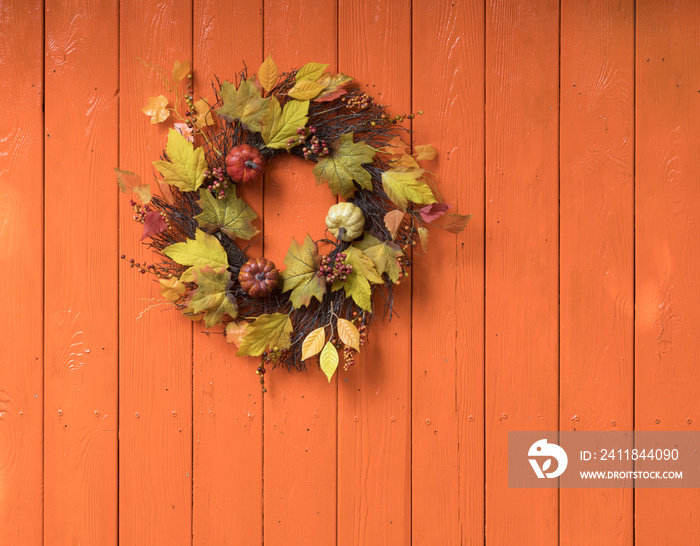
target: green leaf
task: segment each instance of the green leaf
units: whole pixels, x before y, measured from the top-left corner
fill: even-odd
[[[312,62],[305,65],[298,70],[295,77],[296,82],[304,80],[309,80],[314,81],[318,79],[323,73],[329,65],[328,64],[314,63]]]
[[[330,384],[332,377],[337,369],[339,361],[339,356],[335,347],[331,342],[327,342],[322,351],[320,357],[320,366],[327,378]]]
[[[218,199],[212,195],[210,191],[205,189],[200,189],[200,199],[198,203],[203,212],[195,217],[200,227],[210,233],[220,230],[232,239],[238,238],[248,240],[260,231],[250,223],[258,217],[249,205],[242,199],[238,198],[231,190],[224,199]]]
[[[203,269],[198,269],[194,276],[194,281],[198,287],[191,295],[188,302],[189,308],[198,313],[204,313],[204,319],[207,329],[221,322],[224,313],[235,319],[237,313],[237,304],[227,289],[231,281],[231,274],[226,268],[214,269],[205,265]]]
[[[251,131],[256,132],[261,132],[262,128],[261,121],[268,107],[269,102],[269,98],[262,98],[261,91],[255,83],[254,78],[246,80],[242,80],[238,89],[231,82],[223,82],[221,90],[221,96],[223,100],[223,106],[217,110],[217,113],[226,120],[231,122],[239,120],[243,124]]]
[[[166,147],[166,151],[169,161],[155,161],[153,164],[163,177],[165,182],[176,187],[182,191],[196,191],[204,180],[204,173],[207,168],[207,164],[203,148],[194,149],[194,145],[175,129],[171,128],[168,133],[168,141]]]
[[[238,356],[258,356],[268,349],[273,349],[276,347],[280,350],[285,348],[289,345],[291,333],[294,329],[288,314],[275,313],[273,314],[264,314],[259,316],[251,323],[246,326],[246,332],[241,341],[239,349],[237,353]]]
[[[365,255],[371,259],[377,271],[380,275],[386,273],[394,283],[398,280],[401,269],[398,259],[403,253],[398,245],[392,242],[384,242],[375,237],[367,232],[365,232],[364,237],[361,241],[357,241],[352,245],[363,251]]]
[[[281,274],[283,285],[283,292],[291,291],[290,300],[295,308],[309,305],[313,296],[321,302],[326,291],[326,285],[325,280],[317,275],[320,264],[317,244],[307,235],[302,246],[293,239],[284,261],[287,267]]]
[[[363,141],[353,142],[353,132],[342,134],[339,139],[333,146],[334,151],[331,155],[320,159],[314,167],[313,172],[317,181],[317,185],[327,182],[334,196],[340,194],[346,198],[351,197],[356,189],[353,181],[357,182],[363,189],[372,190],[372,181],[370,173],[361,165],[373,162],[375,152]]]
[[[314,81],[308,80],[299,81],[289,90],[288,95],[293,98],[299,100],[311,100],[320,94],[324,90],[324,86]]]
[[[271,97],[271,106],[272,112],[263,118],[263,128],[262,135],[267,147],[277,149],[281,149],[286,148],[288,139],[297,137],[297,128],[305,126],[308,121],[309,100],[303,101],[291,100],[286,103],[283,110],[280,109],[280,105],[276,98]],[[292,147],[300,144],[296,138]]]
[[[383,186],[387,195],[401,210],[405,211],[410,201],[411,202],[425,205],[436,202],[436,200],[429,186],[419,178],[424,173],[424,169],[410,169],[406,171],[389,170],[382,173]]]
[[[228,267],[228,263],[226,251],[220,243],[215,237],[200,230],[196,230],[195,240],[189,239],[184,242],[174,244],[167,247],[163,250],[164,254],[176,262],[182,265],[189,265],[201,269],[207,266],[214,268]],[[186,282],[181,277],[181,282]]]

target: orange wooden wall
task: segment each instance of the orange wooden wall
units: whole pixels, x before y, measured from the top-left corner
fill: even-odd
[[[68,545],[409,545],[687,545],[700,541],[700,492],[693,490],[512,490],[507,488],[507,430],[697,430],[700,383],[700,258],[700,3],[692,0],[426,0],[5,0],[0,3],[0,91],[5,119],[0,130],[0,255],[4,285],[0,295],[0,543],[4,546]],[[321,373],[268,375],[268,393],[263,397],[252,360],[239,359],[220,336],[207,336],[177,313],[163,309],[152,281],[130,270],[119,254],[150,260],[113,175],[115,165],[150,177],[150,164],[165,144],[165,127],[150,125],[140,109],[147,97],[162,92],[156,77],[137,57],[169,67],[175,59],[192,59],[199,93],[208,94],[211,76],[231,77],[245,62],[255,69],[268,52],[285,70],[315,60],[354,76],[395,113],[425,110],[413,123],[416,138],[441,150],[434,164],[444,198],[475,218],[460,236],[432,231],[429,258],[418,260],[396,303],[402,319],[375,326],[361,362],[328,384]],[[264,241],[251,251],[281,261],[291,236],[318,231],[331,196],[313,184],[309,166],[283,160],[268,169],[262,186],[245,196],[263,218]]]

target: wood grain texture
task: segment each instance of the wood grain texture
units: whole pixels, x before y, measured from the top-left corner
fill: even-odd
[[[698,430],[698,360],[700,356],[700,292],[697,285],[700,236],[696,223],[700,210],[700,171],[697,160],[700,150],[700,38],[697,33],[700,5],[695,2],[637,2],[636,55],[636,209],[635,428],[639,430]],[[696,515],[700,509],[698,490],[670,490],[637,490],[635,496],[635,520],[636,542],[639,546],[694,543],[700,535],[700,523]]]
[[[262,544],[262,487],[263,411],[262,391],[255,371],[258,365],[257,359],[235,357],[236,347],[220,335],[220,329],[210,336],[201,333],[203,328],[198,325],[194,331],[193,419],[194,439],[193,543],[204,546]],[[194,49],[195,92],[211,101],[215,99],[211,84],[215,76],[231,79],[247,64],[252,73],[262,61],[263,37],[262,0],[253,2],[237,0],[196,0],[194,6],[194,42],[199,45]],[[257,228],[262,229],[263,182],[259,180],[248,186],[239,185],[243,198],[258,213]],[[249,255],[262,255],[262,240],[247,249]],[[230,48],[221,45],[230,43],[232,34],[236,37],[232,56]],[[249,241],[238,241],[247,247]]]
[[[480,2],[420,2],[413,3],[413,111],[424,110],[413,122],[416,144],[432,143],[440,152],[436,160],[426,164],[428,170],[438,175],[437,184],[443,200],[462,213],[473,213],[474,217],[464,232],[458,236],[436,228],[431,228],[428,255],[418,255],[414,261],[413,346],[413,541],[420,544],[484,544],[484,418],[483,410],[484,330],[484,77],[484,7]]]
[[[117,192],[113,171],[118,152],[118,34],[116,1],[86,4],[78,1],[59,2],[50,0],[46,3],[45,198],[45,279],[50,279],[45,288],[45,486],[44,539],[46,544],[117,544],[117,537],[117,243]]]
[[[190,545],[192,537],[192,325],[180,314],[164,308],[155,283],[145,275],[139,275],[122,259],[120,271],[120,489],[119,536],[122,544],[167,544],[171,546]],[[192,6],[190,0],[169,0],[157,2],[122,1],[120,7],[120,168],[141,174],[144,180],[152,180],[152,163],[166,146],[167,124],[153,126],[141,110],[149,96],[169,95],[157,74],[137,59],[142,59],[162,67],[168,75],[175,60],[191,59],[192,37]],[[140,225],[133,222],[131,209],[120,195],[120,251],[140,263],[156,261],[156,257],[139,242]]]
[[[603,0],[589,3],[562,2],[561,28],[561,121],[560,320],[561,360],[560,430],[633,430],[634,184],[634,6],[632,1],[623,2]],[[631,490],[591,489],[561,490],[560,517],[560,545],[606,544],[627,546],[633,542],[633,495]]]
[[[293,373],[288,374],[281,370],[266,375],[267,392],[264,397],[264,539],[266,544],[332,544],[336,543],[337,374],[330,385],[315,362],[310,362],[308,374]],[[297,158],[289,158],[282,155],[265,170],[264,211],[264,254],[282,268],[292,237],[301,243],[308,232],[317,240],[325,230],[324,220],[328,207],[335,202],[327,186],[317,187],[309,165]],[[326,0],[316,3],[291,3],[266,0],[264,7],[264,55],[271,54],[282,71],[287,71],[311,61],[329,63],[331,71],[336,69],[337,10],[335,1]]]
[[[373,303],[377,319],[372,326],[368,344],[364,345],[355,366],[346,371],[340,369],[338,395],[338,545],[405,544],[410,543],[411,529],[410,375],[411,371],[410,329],[411,325],[410,282],[404,282],[395,292],[394,309],[398,315],[390,322],[383,322],[384,302],[381,297],[376,297]],[[410,4],[397,0],[384,0],[370,3],[354,0],[340,0],[338,17],[339,33],[338,70],[355,78],[365,90],[380,103],[390,105],[389,109],[394,115],[410,111],[410,57],[411,37],[407,30],[411,23]]]
[[[13,123],[2,124],[0,132],[0,263],[7,289],[0,292],[0,307],[6,310],[21,307],[21,313],[7,312],[0,314],[0,330],[3,334],[2,353],[0,357],[0,526],[3,543],[9,546],[37,546],[42,544],[43,508],[43,318],[43,193],[44,189],[43,166],[43,4],[40,0],[23,4],[9,3],[0,6],[0,74],[0,96],[14,108]]]
[[[486,543],[509,544],[527,540],[543,546],[558,543],[558,495],[556,490],[524,490],[507,488],[507,432],[513,430],[557,430],[558,422],[558,99],[559,24],[558,2],[525,0],[506,2],[491,0],[486,5],[486,256],[486,490]]]

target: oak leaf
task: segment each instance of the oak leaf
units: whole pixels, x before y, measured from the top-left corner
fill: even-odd
[[[384,242],[366,231],[363,239],[352,244],[360,250],[371,259],[377,271],[380,275],[386,273],[394,283],[398,280],[401,269],[398,258],[404,255],[399,246],[392,242]]]
[[[320,366],[327,378],[330,384],[332,377],[337,369],[339,361],[339,356],[336,348],[331,342],[327,342],[322,351],[320,357]]]
[[[354,349],[359,352],[360,350],[360,335],[356,326],[351,322],[342,318],[337,318],[337,329],[339,338],[345,345]]]
[[[302,344],[302,360],[305,360],[319,353],[323,348],[325,340],[325,327],[321,327],[314,330],[307,335]]]
[[[265,91],[269,92],[274,88],[277,83],[279,75],[278,67],[269,54],[258,70],[258,81]]]
[[[363,189],[372,190],[372,179],[370,173],[362,166],[373,161],[375,153],[364,141],[353,142],[353,132],[342,134],[333,145],[333,154],[320,159],[313,169],[318,185],[327,182],[334,196],[341,195],[346,198],[351,197],[356,189],[353,181],[357,182]]]
[[[260,132],[262,128],[261,121],[268,107],[270,99],[262,97],[260,90],[252,78],[241,80],[238,90],[231,82],[223,82],[221,90],[221,95],[223,102],[223,106],[216,110],[217,114],[229,122],[239,121],[251,131],[256,132]]]
[[[147,105],[142,108],[142,112],[151,117],[151,124],[156,124],[162,122],[169,117],[170,113],[167,108],[168,100],[165,96],[161,95],[155,97],[149,97]]]
[[[277,149],[287,148],[287,141],[291,138],[295,140],[292,147],[299,145],[297,132],[297,128],[305,126],[308,121],[308,117],[309,101],[290,100],[285,104],[284,109],[281,108],[278,100],[274,96],[269,98],[270,104],[266,113],[262,120],[262,137],[267,147]]]
[[[226,268],[214,269],[205,265],[204,269],[198,269],[194,276],[194,281],[197,285],[197,289],[193,291],[188,301],[189,307],[195,312],[204,314],[204,321],[207,328],[219,324],[225,314],[235,319],[237,312],[237,306],[234,298],[228,290],[231,280],[231,274]]]
[[[237,355],[240,356],[259,356],[268,349],[273,350],[276,346],[280,351],[288,346],[293,328],[289,315],[281,313],[276,313],[272,314],[264,314],[257,317],[253,322],[246,325],[246,332],[241,341]]]
[[[176,187],[182,191],[196,191],[203,182],[207,164],[203,148],[197,148],[175,129],[170,128],[168,135],[168,141],[166,147],[168,161],[156,161],[152,163],[163,177],[165,182]]]
[[[151,198],[151,189],[150,184],[142,184],[140,175],[129,171],[122,170],[115,168],[115,172],[117,176],[118,185],[123,193],[129,194],[133,193],[142,204],[146,204],[150,202]]]
[[[309,305],[313,296],[321,302],[326,291],[326,282],[317,275],[320,264],[320,258],[317,245],[307,233],[307,235],[302,246],[293,238],[284,261],[287,267],[281,274],[283,285],[283,292],[291,291],[290,300],[295,308]]]
[[[247,240],[260,232],[251,222],[258,216],[245,201],[236,196],[234,191],[229,191],[224,199],[219,199],[213,196],[209,190],[200,188],[200,198],[198,204],[202,210],[200,214],[194,217],[202,229],[210,233],[220,230],[232,239],[238,238]]]
[[[425,171],[423,169],[397,170],[390,169],[382,173],[382,177],[383,187],[390,200],[396,204],[399,209],[405,211],[408,206],[409,202],[425,205],[436,202],[436,200],[429,186],[423,181],[419,179]]]

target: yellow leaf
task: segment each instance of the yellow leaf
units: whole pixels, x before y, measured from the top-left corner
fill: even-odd
[[[333,343],[327,342],[321,353],[320,360],[320,367],[328,379],[329,384],[338,366],[339,358],[338,353]]]
[[[280,351],[288,346],[293,328],[289,315],[280,313],[264,314],[259,316],[251,323],[246,326],[246,333],[243,337],[237,353],[238,356],[259,356],[267,349],[274,349],[276,346]]]
[[[237,306],[233,295],[229,292],[228,287],[231,282],[231,273],[225,268],[213,269],[209,266],[198,270],[195,276],[195,281],[198,287],[190,296],[188,304],[195,312],[204,314],[205,327],[209,328],[221,322],[225,314],[235,319],[237,312]]]
[[[223,82],[221,89],[221,95],[223,102],[223,106],[216,111],[218,115],[228,121],[233,122],[239,120],[243,124],[251,131],[256,132],[260,132],[262,128],[261,121],[268,108],[270,98],[263,98],[257,85],[252,77],[247,80],[241,80],[238,90],[231,82]]]
[[[320,327],[308,334],[302,345],[302,360],[305,360],[319,353],[323,347],[325,340],[325,327]]]
[[[192,308],[189,307],[182,309],[182,313],[188,318],[193,321],[197,321],[201,320],[204,316],[203,314],[197,313],[192,309]]]
[[[118,184],[122,192],[127,194],[134,193],[142,204],[150,203],[151,198],[151,189],[150,184],[141,184],[141,178],[139,175],[129,171],[122,170],[115,168]]]
[[[176,187],[182,191],[196,191],[204,180],[204,173],[207,168],[207,164],[203,148],[197,148],[175,129],[169,129],[167,146],[166,151],[169,161],[156,161],[152,163],[163,177],[165,182]]]
[[[298,100],[310,100],[314,98],[324,90],[324,86],[313,81],[309,80],[302,80],[297,82],[294,86],[288,93],[289,96]]]
[[[382,152],[387,153],[394,155],[401,155],[405,153],[408,147],[399,136],[396,136],[387,142],[386,146],[382,148]]]
[[[371,259],[374,264],[377,271],[380,275],[386,273],[393,282],[397,282],[401,269],[398,259],[403,253],[398,245],[391,241],[383,242],[365,231],[364,238],[360,241],[356,241],[353,245],[363,251],[365,255]]]
[[[207,266],[214,268],[228,267],[228,261],[226,251],[216,238],[198,229],[195,234],[196,240],[189,239],[184,242],[176,243],[166,247],[163,251],[164,254],[176,262],[182,265],[194,266],[200,268]],[[182,276],[180,281],[184,282]]]
[[[317,83],[324,86],[324,90],[319,96],[314,99],[317,102],[324,102],[331,101],[341,96],[346,93],[344,87],[354,80],[350,77],[341,73],[332,76],[329,72],[327,72],[317,79]]]
[[[337,141],[333,143],[333,153],[327,157],[321,158],[313,168],[313,172],[318,186],[327,181],[333,195],[341,195],[347,198],[352,196],[356,190],[354,182],[364,189],[372,191],[372,176],[362,165],[373,162],[374,152],[364,141],[354,142],[352,131],[341,135]]]
[[[160,291],[162,296],[169,301],[176,301],[184,295],[186,288],[185,284],[181,282],[177,277],[172,277],[168,279],[160,279],[159,283],[161,287]]]
[[[197,112],[195,122],[195,126],[200,129],[206,126],[213,125],[214,123],[214,110],[210,106],[206,100],[200,99],[193,104],[194,108]]]
[[[190,71],[190,60],[186,60],[182,62],[176,60],[173,67],[172,74],[173,83],[177,84],[180,81],[187,76]]]
[[[429,186],[419,178],[425,171],[421,169],[412,169],[407,171],[389,170],[382,173],[382,177],[383,187],[390,200],[396,204],[399,209],[405,211],[410,201],[411,202],[425,205],[436,202],[436,200]]]
[[[431,160],[435,158],[437,154],[436,149],[431,145],[420,145],[415,147],[415,151],[417,152],[416,160]]]
[[[169,117],[170,113],[167,108],[168,100],[164,95],[160,95],[156,97],[149,97],[147,105],[143,107],[141,111],[145,114],[151,117],[151,123],[154,124],[160,123]]]
[[[308,117],[309,101],[305,101],[291,100],[285,104],[283,111],[277,100],[274,96],[269,99],[270,103],[268,110],[262,119],[262,135],[267,147],[271,148],[280,149],[286,148],[288,139],[293,138],[295,142],[293,146],[299,145],[297,131],[297,127],[304,127],[308,121]]]
[[[242,321],[238,322],[235,321],[228,324],[225,329],[226,337],[228,343],[233,343],[239,348],[243,337],[247,331],[245,327],[247,323]]]
[[[284,261],[287,267],[281,274],[283,286],[283,293],[291,290],[290,299],[294,308],[310,305],[312,297],[321,302],[326,292],[326,285],[325,280],[317,275],[321,259],[318,253],[318,246],[307,233],[302,246],[293,238]]]
[[[278,80],[278,69],[276,64],[269,54],[266,59],[262,64],[258,72],[258,79],[263,89],[269,92],[274,88]]]
[[[234,191],[229,191],[224,199],[215,198],[208,189],[200,188],[200,199],[197,203],[203,212],[195,216],[200,228],[210,233],[220,230],[232,239],[239,238],[248,240],[260,231],[250,223],[258,216],[245,201],[236,196]]]
[[[418,230],[419,236],[420,238],[421,248],[424,253],[427,253],[429,234],[428,229],[424,227],[419,227]]]
[[[328,64],[314,63],[308,63],[297,71],[295,78],[297,82],[304,80],[308,80],[315,81],[320,77],[329,65]]]
[[[394,210],[396,211],[391,211],[384,216],[384,222],[389,232],[393,239],[395,239],[396,235],[403,220],[405,216],[405,212],[398,210]]]
[[[337,323],[337,329],[340,340],[347,346],[352,348],[359,352],[360,350],[360,335],[358,330],[352,322],[342,318],[338,318]]]
[[[392,158],[391,163],[392,168],[398,168],[417,169],[421,167],[419,165],[413,157],[407,154],[403,154],[400,158]]]

